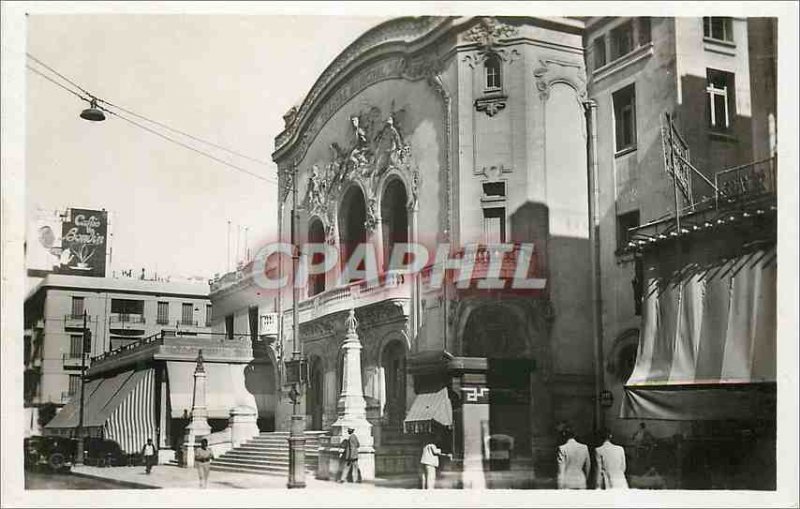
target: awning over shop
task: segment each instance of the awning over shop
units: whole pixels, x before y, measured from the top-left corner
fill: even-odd
[[[682,420],[738,419],[774,416],[776,368],[776,254],[773,249],[757,251],[713,264],[688,266],[675,277],[665,278],[657,274],[649,279],[643,302],[643,325],[635,367],[626,385],[621,411],[622,418]]]
[[[84,426],[86,435],[100,437],[117,442],[125,453],[136,453],[149,437],[155,438],[154,372],[151,368],[138,371],[126,371],[109,378],[91,380],[86,384],[84,399]],[[79,423],[80,397],[78,393],[45,427],[46,434],[73,435]]]
[[[424,393],[417,395],[404,421],[404,425],[406,433],[421,433],[430,432],[432,427],[433,422],[446,427],[451,427],[453,422],[452,411],[452,406],[446,388],[443,388],[437,392],[431,393]]]
[[[251,365],[205,362],[204,367],[206,374],[206,404],[209,418],[227,419],[231,409],[240,406],[248,406],[257,410],[260,417],[266,417],[273,414],[276,403],[274,373],[270,364],[257,364]],[[193,404],[195,362],[168,361],[167,365],[168,373],[168,388],[172,418],[181,418],[190,415]]]

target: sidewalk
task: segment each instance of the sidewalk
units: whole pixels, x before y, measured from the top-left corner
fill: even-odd
[[[172,465],[157,465],[152,470],[150,475],[146,474],[144,466],[130,467],[99,467],[81,466],[72,468],[71,473],[78,476],[113,481],[131,488],[172,489],[200,489],[197,471],[193,468],[183,468]],[[208,489],[286,489],[287,478],[281,476],[263,475],[234,472],[211,471],[208,483]],[[305,480],[307,488],[316,489],[386,489],[386,487],[368,483],[357,484],[351,483],[337,484],[333,482],[319,480],[307,475]]]

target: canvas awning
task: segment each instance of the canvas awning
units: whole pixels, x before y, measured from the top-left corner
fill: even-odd
[[[109,378],[97,379],[87,382],[84,392],[84,417],[83,424],[86,434],[92,436],[101,436],[106,439],[116,441],[125,453],[133,453],[139,450],[149,436],[155,439],[154,369],[146,369],[137,371],[125,371]],[[79,423],[80,397],[78,393],[45,427],[46,434],[73,435]]]
[[[206,405],[209,418],[228,419],[231,409],[240,406],[247,406],[257,410],[259,417],[268,417],[274,413],[276,402],[274,373],[268,364],[253,365],[205,362],[204,367],[206,374]],[[190,414],[193,407],[195,362],[169,361],[167,365],[168,375],[168,387],[172,418],[181,418]]]
[[[672,278],[650,277],[643,300],[643,325],[635,367],[626,385],[621,410],[622,418],[682,420],[739,419],[774,416],[776,369],[776,287],[777,265],[774,249],[756,251],[715,263],[680,271],[680,275]]]
[[[406,432],[413,433],[430,432],[433,421],[445,427],[449,427],[453,425],[452,406],[446,388],[443,388],[437,392],[418,394],[415,399],[404,421],[404,425]]]

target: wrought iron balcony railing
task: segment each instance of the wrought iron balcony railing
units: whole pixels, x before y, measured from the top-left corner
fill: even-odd
[[[138,324],[145,324],[146,322],[144,315],[139,314],[117,313],[113,313],[110,318],[110,323],[115,324],[123,323]]]

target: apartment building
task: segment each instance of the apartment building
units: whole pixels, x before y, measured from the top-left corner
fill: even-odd
[[[92,358],[130,345],[165,329],[190,333],[207,332],[212,314],[207,285],[181,282],[152,281],[128,278],[87,277],[55,274],[49,274],[30,292],[25,301],[25,366],[24,397],[26,412],[27,434],[39,434],[38,409],[42,404],[52,403],[59,407],[69,402],[80,389],[82,366],[90,367]],[[90,334],[90,340],[84,349],[84,323]]]

